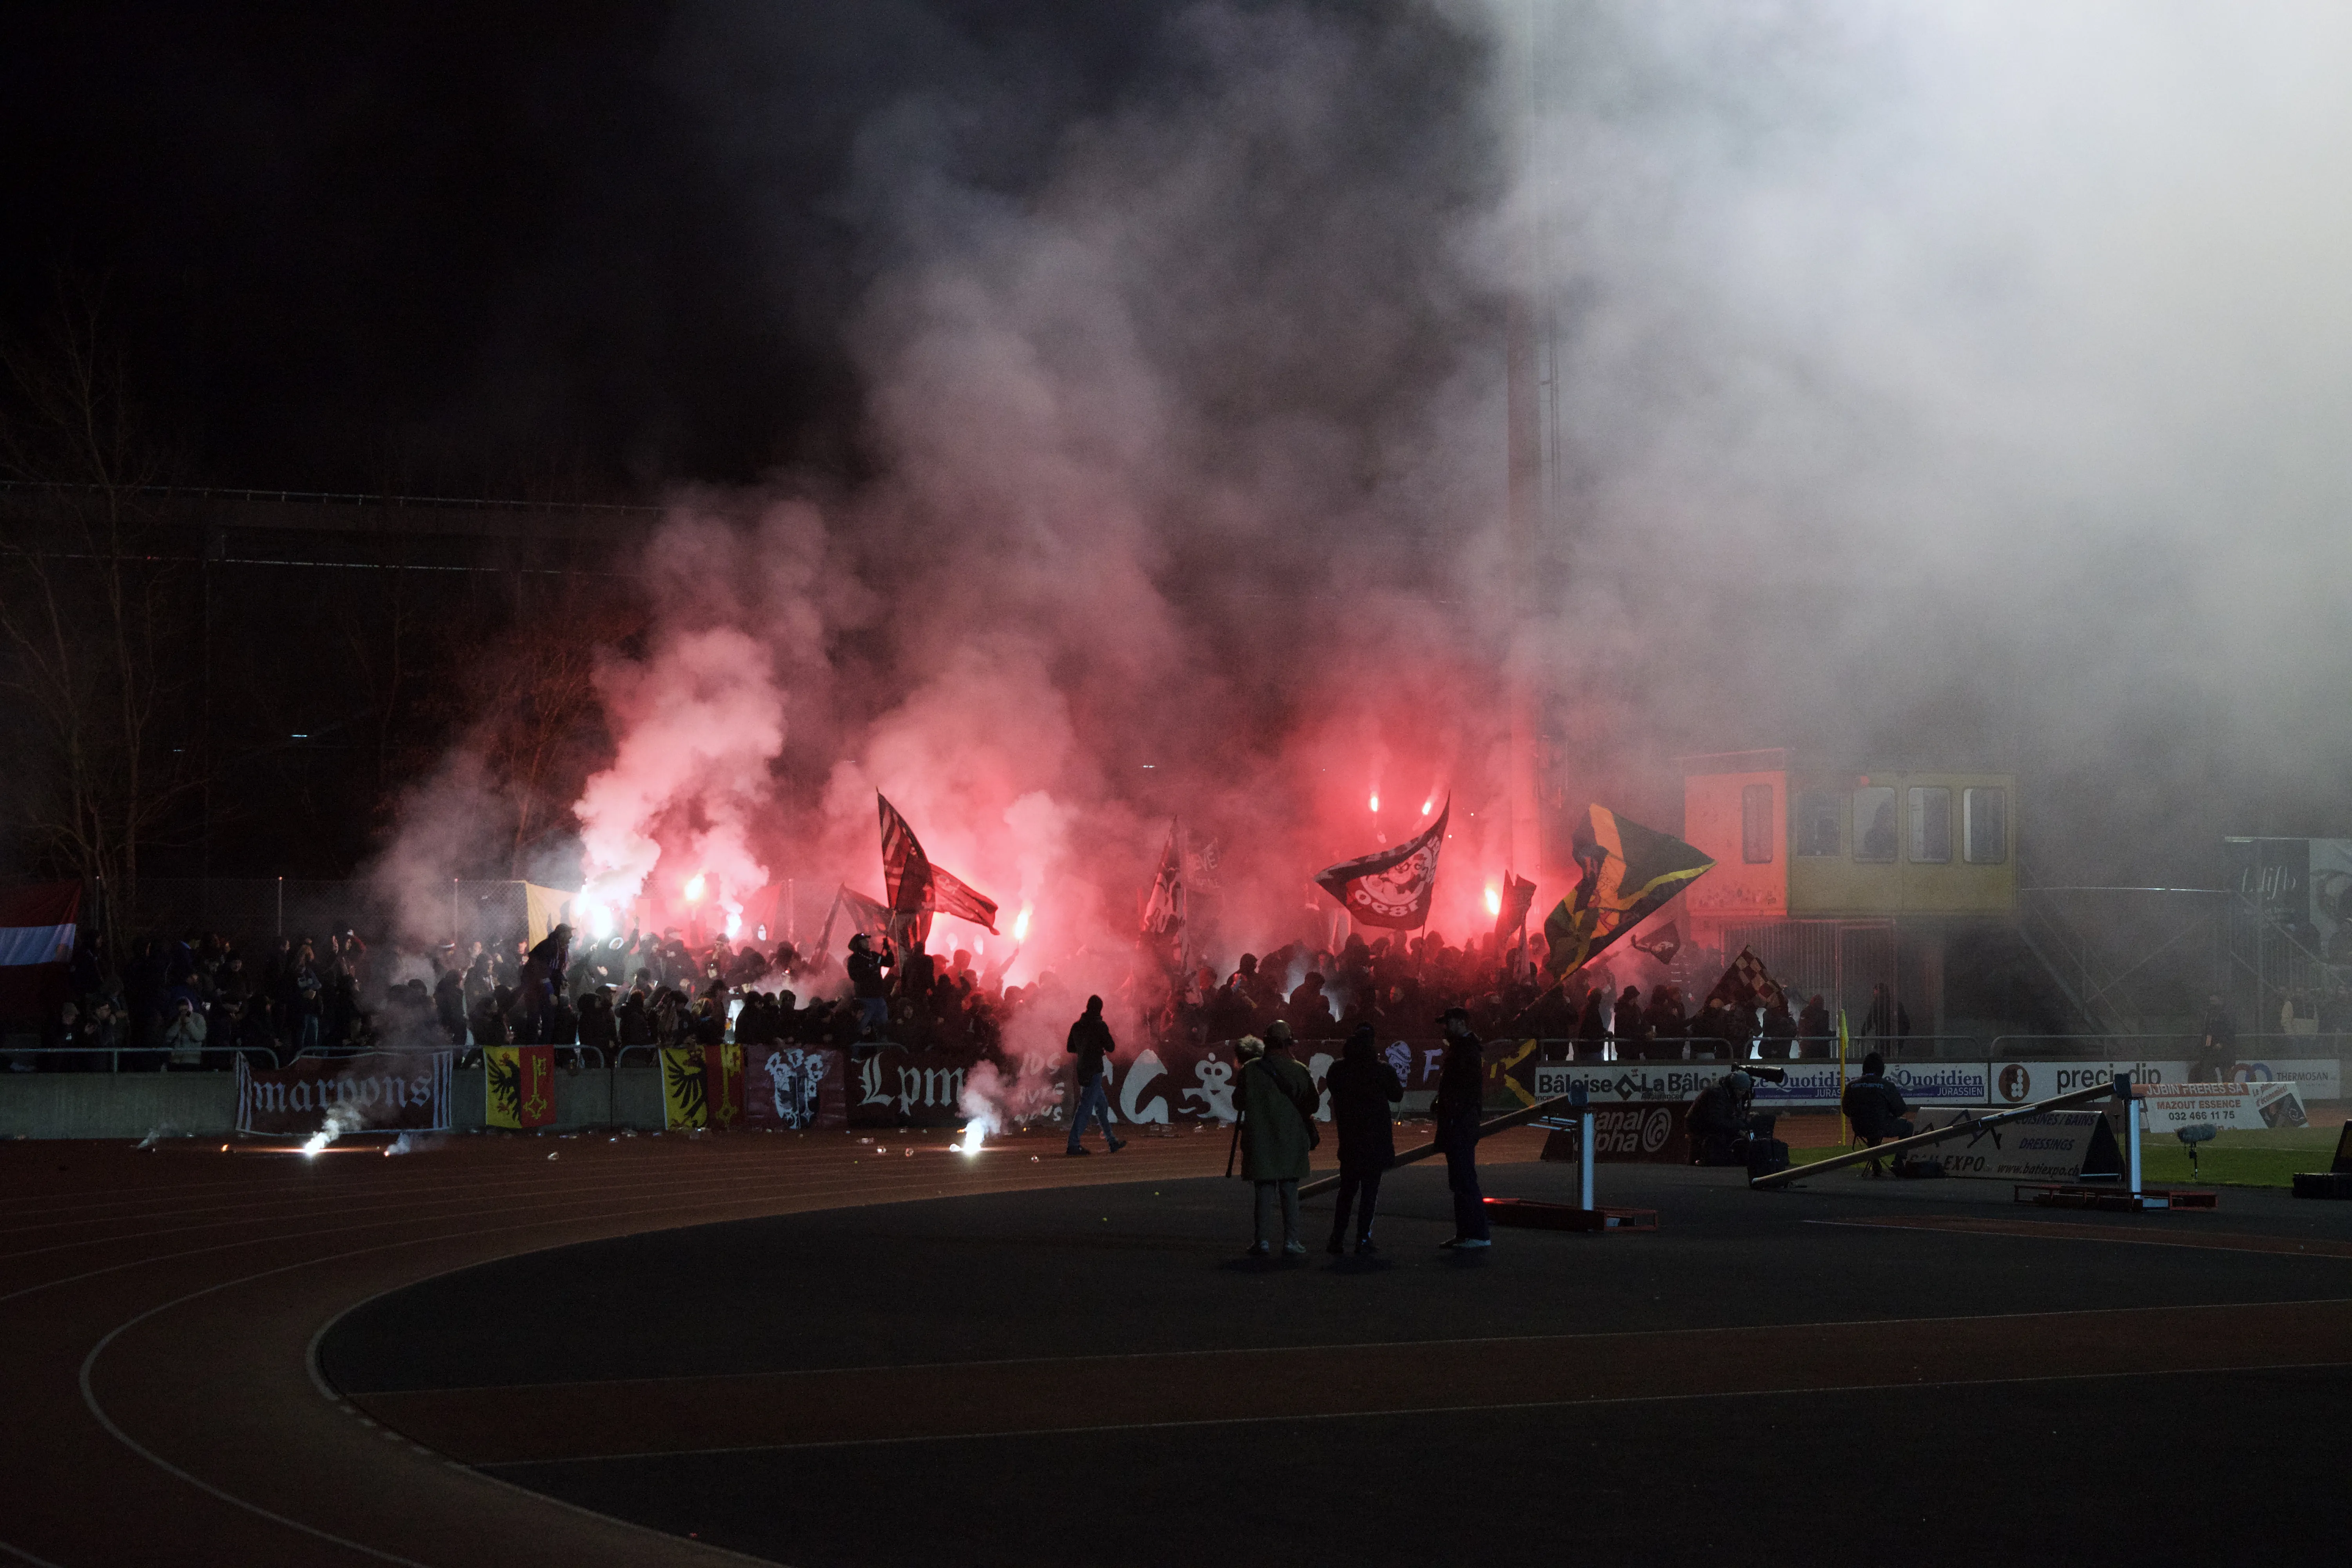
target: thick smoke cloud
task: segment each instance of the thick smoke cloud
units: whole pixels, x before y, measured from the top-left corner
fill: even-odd
[[[1858,761],[2015,767],[2028,872],[2046,879],[2205,879],[2220,831],[2326,831],[2347,757],[2347,603],[2335,562],[2352,309],[2336,282],[2352,223],[2340,194],[2352,21],[2310,8],[1623,5],[1535,8],[1528,76],[1511,68],[1526,7],[1198,5],[1144,16],[1116,91],[1070,80],[1033,37],[935,32],[963,68],[869,119],[838,210],[858,234],[860,285],[842,326],[862,380],[870,477],[851,488],[786,471],[758,491],[685,495],[642,562],[660,614],[646,648],[607,672],[617,752],[579,810],[592,875],[661,885],[696,871],[878,890],[872,791],[891,795],[940,862],[1036,921],[1027,964],[1107,987],[1125,969],[1135,904],[1171,813],[1226,851],[1221,961],[1297,936],[1315,919],[1308,871],[1412,830],[1423,801],[1454,801],[1436,924],[1459,941],[1503,867],[1505,593],[1529,587],[1563,794],[1672,815],[1675,753],[1788,744]],[[1517,230],[1533,234],[1552,405],[1546,517],[1531,585],[1503,553],[1503,321]],[[763,52],[788,49],[754,14],[723,13],[677,42],[681,90],[708,101],[713,158],[757,185]]]
[[[1566,369],[1559,422],[1573,548],[1557,640],[1563,670],[1612,694],[1621,749],[1814,745],[1865,762],[1920,760],[2019,768],[2027,872],[2046,880],[2211,880],[2219,833],[2340,831],[2348,727],[2322,695],[2347,689],[2347,601],[2332,549],[2347,503],[2347,306],[2337,281],[2352,224],[2340,193],[2352,105],[2335,85],[2352,58],[2352,23],[2338,7],[2088,5],[2058,7],[1664,5],[1562,9],[1538,33],[1535,155],[1518,199],[1540,216]]]
[[[619,751],[579,806],[590,880],[616,898],[705,870],[738,894],[769,878],[879,891],[873,794],[880,789],[911,818],[933,858],[1034,919],[1026,963],[1109,992],[1129,965],[1136,902],[1174,813],[1245,872],[1227,889],[1220,959],[1329,924],[1307,894],[1311,869],[1415,826],[1419,805],[1454,791],[1459,838],[1446,923],[1465,935],[1501,859],[1476,826],[1489,796],[1491,661],[1500,636],[1475,616],[1471,541],[1497,523],[1496,437],[1465,439],[1496,397],[1493,296],[1465,244],[1500,187],[1481,100],[1490,46],[1475,26],[1423,11],[1203,7],[1161,18],[1154,63],[1123,98],[1060,125],[1034,176],[1008,187],[971,140],[1037,135],[1018,96],[982,70],[971,91],[911,97],[876,120],[862,144],[851,205],[864,216],[874,278],[849,323],[879,475],[856,491],[810,500],[788,473],[768,493],[690,496],[650,549],[662,627],[643,658],[614,661],[604,685]],[[1367,809],[1387,770],[1395,780],[1387,813]]]

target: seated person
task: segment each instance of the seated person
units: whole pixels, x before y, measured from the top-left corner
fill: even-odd
[[[1874,1148],[1883,1141],[1913,1136],[1916,1124],[1903,1118],[1911,1109],[1897,1088],[1885,1079],[1883,1054],[1874,1051],[1864,1057],[1863,1074],[1845,1089],[1842,1100],[1842,1109],[1864,1145]],[[1873,1176],[1883,1174],[1879,1161],[1873,1159],[1867,1166]]]
[[[1752,1108],[1753,1079],[1747,1072],[1736,1068],[1701,1092],[1687,1113],[1694,1163],[1713,1166],[1750,1166],[1773,1142],[1769,1136],[1774,1118],[1755,1113]]]

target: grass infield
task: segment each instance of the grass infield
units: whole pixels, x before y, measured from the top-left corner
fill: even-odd
[[[2333,1126],[2307,1128],[2257,1131],[2225,1131],[2200,1147],[2194,1173],[2187,1149],[2169,1134],[2147,1136],[2142,1144],[2143,1181],[2157,1184],[2181,1184],[2288,1188],[2295,1173],[2328,1170],[2340,1131]],[[1792,1163],[1802,1165],[1848,1152],[1843,1144],[1790,1149]]]

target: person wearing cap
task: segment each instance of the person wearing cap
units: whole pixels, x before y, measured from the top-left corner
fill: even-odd
[[[1360,1255],[1378,1251],[1371,1235],[1381,1175],[1394,1160],[1391,1107],[1402,1100],[1403,1088],[1395,1068],[1374,1054],[1375,1031],[1370,1023],[1358,1026],[1344,1047],[1341,1059],[1328,1069],[1325,1081],[1338,1140],[1340,1172],[1334,1224],[1326,1250],[1335,1255],[1344,1253],[1351,1204],[1358,1211],[1354,1249]]]
[[[1065,1153],[1072,1157],[1092,1153],[1080,1141],[1090,1117],[1099,1122],[1108,1152],[1116,1152],[1125,1145],[1111,1131],[1103,1064],[1115,1052],[1115,1040],[1103,1016],[1104,1002],[1099,995],[1089,995],[1083,1016],[1071,1026],[1066,1040],[1066,1052],[1079,1058],[1073,1073],[1078,1094]]]
[[[1444,1152],[1454,1212],[1455,1235],[1440,1246],[1454,1249],[1485,1249],[1493,1244],[1475,1166],[1475,1147],[1478,1141],[1484,1088],[1484,1062],[1481,1043],[1470,1028],[1466,1009],[1454,1005],[1438,1017],[1446,1040],[1441,1061],[1438,1088],[1433,1110],[1436,1142]]]
[[[880,953],[874,952],[866,932],[855,933],[848,942],[847,973],[864,1025],[878,1038],[887,1029],[888,1004],[883,971],[889,965],[889,952],[887,941]]]
[[[1291,1058],[1292,1030],[1287,1023],[1278,1019],[1266,1029],[1262,1054],[1244,1066],[1234,1084],[1244,1178],[1255,1185],[1255,1239],[1248,1256],[1270,1256],[1275,1208],[1280,1205],[1285,1256],[1302,1256],[1307,1249],[1298,1237],[1300,1226],[1298,1186],[1309,1169],[1309,1155],[1318,1140],[1312,1121],[1320,1098],[1307,1069]]]
[[[1906,1101],[1898,1087],[1885,1078],[1884,1055],[1874,1050],[1864,1057],[1862,1074],[1846,1088],[1841,1098],[1841,1109],[1851,1123],[1855,1135],[1867,1147],[1874,1148],[1882,1142],[1913,1136],[1916,1124],[1904,1117],[1914,1109]],[[1880,1160],[1874,1158],[1866,1165],[1872,1177],[1883,1175]]]
[[[1749,1135],[1756,1131],[1756,1119],[1752,1111],[1753,1079],[1745,1071],[1736,1068],[1698,1094],[1687,1115],[1694,1164],[1716,1166],[1749,1164]]]

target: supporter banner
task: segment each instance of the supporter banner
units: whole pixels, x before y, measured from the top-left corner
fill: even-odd
[[[1599,1107],[1593,1110],[1595,1163],[1657,1163],[1687,1164],[1692,1161],[1685,1107],[1682,1102],[1637,1102],[1630,1104]],[[1555,1120],[1547,1118],[1538,1123],[1552,1128],[1540,1157],[1546,1161],[1575,1163],[1580,1159],[1580,1118]]]
[[[667,1129],[677,1130],[702,1128],[727,1130],[740,1125],[744,1116],[743,1046],[730,1044],[708,1047],[694,1045],[664,1047],[660,1050]]]
[[[489,1127],[520,1130],[549,1125],[555,1120],[553,1079],[553,1048],[546,1046],[485,1047],[484,1050],[486,1099],[485,1121]]]
[[[240,1053],[236,1061],[236,1131],[243,1135],[304,1136],[325,1130],[331,1111],[337,1131],[446,1131],[450,1127],[449,1090],[452,1053],[445,1052],[372,1052],[346,1058],[301,1058],[281,1068],[256,1068]]]
[[[748,1048],[742,1119],[746,1127],[800,1131],[841,1129],[847,1125],[845,1055],[839,1049],[778,1045]]]
[[[1498,1040],[1484,1042],[1482,1098],[1486,1110],[1506,1112],[1536,1103],[1533,1081],[1538,1042],[1533,1038],[1522,1040]]]
[[[2254,1131],[2306,1126],[2307,1119],[2294,1083],[2264,1082],[2238,1085],[2184,1084],[2152,1084],[2139,1086],[2135,1092],[2146,1107],[2145,1124],[2149,1133],[2168,1135],[2186,1126],[2202,1123],[2224,1130]]]
[[[2020,1181],[2072,1181],[2087,1176],[2116,1176],[2122,1172],[2120,1149],[2105,1114],[2096,1110],[2069,1110],[2025,1117],[1910,1152],[1907,1159],[1939,1162],[1946,1175]],[[1919,1131],[1964,1119],[1966,1112],[1932,1112],[1919,1120]]]
[[[919,1050],[898,1045],[856,1048],[850,1058],[846,1079],[846,1121],[853,1126],[895,1126],[903,1122],[918,1126],[961,1126],[968,1118],[961,1104],[969,1072],[982,1058],[971,1051]]]

